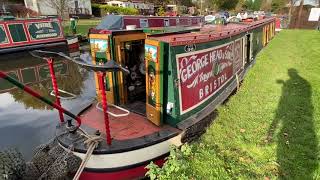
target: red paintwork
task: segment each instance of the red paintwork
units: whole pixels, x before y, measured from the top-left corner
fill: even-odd
[[[78,42],[76,43],[70,44],[68,45],[68,49],[75,49],[79,50],[79,46],[80,47]]]
[[[281,29],[281,22],[280,18],[276,18],[275,24],[275,28],[280,29]]]
[[[52,58],[48,58],[47,60],[46,58],[49,67],[52,83],[56,98],[56,102],[60,107],[61,105],[60,98],[60,94],[58,88],[57,82],[54,69],[53,64],[53,60]],[[64,122],[64,120],[63,111],[59,110],[59,114],[60,122]]]
[[[199,53],[198,51],[191,52],[184,56],[177,57],[177,70],[180,81],[179,87],[180,101],[179,99],[180,104],[181,114],[186,112],[192,110],[200,104],[201,104],[213,95],[231,79],[233,75],[233,60],[232,56],[227,56],[229,54],[233,51],[234,46],[233,42],[224,45],[218,48],[212,48],[204,50]],[[199,76],[203,75],[205,76],[211,74],[213,69],[217,66],[216,63],[225,67],[219,72],[221,73],[214,76],[207,76],[207,81],[197,81]],[[205,65],[197,70],[192,72],[192,76],[187,76],[188,70],[200,63]],[[194,83],[197,82],[195,86],[189,86]],[[212,57],[214,53],[217,57]],[[222,56],[221,54],[225,54],[226,56]]]
[[[127,25],[136,25],[137,28],[141,28],[140,25],[140,19],[147,19],[148,21],[148,27],[164,27],[164,20],[167,19],[169,20],[169,26],[178,26],[176,25],[185,26],[194,26],[201,25],[199,24],[203,21],[203,17],[198,16],[182,17],[161,16],[123,16],[123,20],[124,24],[123,29],[125,29]],[[177,24],[177,19],[179,19],[179,24]]]
[[[109,117],[107,113],[108,109],[107,102],[106,94],[105,90],[104,81],[106,74],[105,72],[100,72],[98,73],[99,83],[100,91],[102,98],[103,113],[104,117],[105,129],[107,144],[110,145],[111,145],[111,139],[110,130],[109,121]]]
[[[227,38],[250,30],[267,24],[275,21],[275,18],[268,18],[260,20],[249,23],[244,23],[225,25],[213,25],[215,26],[210,25],[206,28],[205,26],[203,31],[181,34],[176,34],[164,36],[152,37],[153,38],[157,40],[166,42],[170,43],[171,46],[176,46],[190,44],[204,43],[207,42],[214,41]]]
[[[177,26],[177,21],[178,20],[171,18],[169,20],[170,25],[173,26]]]
[[[55,38],[50,38],[39,40],[31,40],[30,35],[30,34],[27,30],[27,23],[40,22],[50,22],[54,20],[50,18],[45,18],[47,19],[32,19],[16,20],[12,20],[0,21],[0,25],[3,25],[7,36],[9,40],[9,43],[1,44],[0,45],[0,49],[3,48],[7,48],[21,46],[31,45],[49,43],[54,42],[58,42],[65,41],[65,39],[63,35],[63,30],[61,24],[61,19],[58,19],[58,20],[60,24],[60,36]],[[23,42],[13,42],[12,38],[11,38],[8,27],[9,24],[23,24],[25,35],[26,33],[27,41]]]
[[[113,139],[121,140],[137,138],[157,132],[162,129],[153,124],[149,121],[143,116],[130,112],[129,116],[119,117],[116,118],[110,115],[109,114],[109,119],[111,135]],[[81,115],[82,123],[92,128],[96,129],[105,134],[105,128],[103,112],[97,109],[94,104],[86,111]],[[108,110],[114,113],[124,113],[110,106]]]
[[[80,177],[80,180],[129,180],[141,178],[145,176],[145,173],[148,171],[145,168],[146,165],[142,165],[134,168],[120,171],[110,172],[87,172],[84,170]],[[163,159],[161,159],[154,161],[154,163],[161,167],[164,163],[165,161],[164,157]]]

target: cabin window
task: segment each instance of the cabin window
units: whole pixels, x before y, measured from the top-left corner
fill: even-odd
[[[188,25],[192,25],[192,21],[189,17],[188,21]]]
[[[170,26],[170,24],[169,19],[164,19],[164,26],[166,27]]]
[[[23,27],[23,24],[10,24],[8,25],[9,29],[13,42],[22,42],[27,41],[26,35]]]
[[[8,43],[8,39],[5,31],[3,26],[1,24],[0,27],[0,44]]]
[[[145,28],[149,27],[148,23],[148,19],[140,19],[140,28]]]
[[[176,25],[179,25],[180,23],[180,19],[178,17],[176,20]]]

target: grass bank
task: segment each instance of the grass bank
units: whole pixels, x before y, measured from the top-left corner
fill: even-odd
[[[251,69],[238,92],[224,105],[218,108],[218,116],[199,141],[184,149],[182,154],[175,154],[170,166],[175,168],[166,169],[167,174],[162,173],[162,179],[243,179],[320,179],[319,156],[320,124],[320,33],[316,31],[300,30],[286,30],[281,32],[258,54],[256,65]]]
[[[100,19],[80,19],[77,24],[77,33],[83,35],[83,36],[87,36],[87,34],[90,28],[96,27],[101,21]],[[67,36],[67,34],[71,34],[71,30],[69,28],[70,24],[70,21],[65,21],[64,24],[64,32]]]

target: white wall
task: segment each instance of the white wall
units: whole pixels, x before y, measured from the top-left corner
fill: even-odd
[[[24,0],[25,6],[25,7],[37,12],[38,12],[38,10],[37,1],[35,0]]]
[[[46,1],[51,1],[49,0],[25,0],[25,6],[37,12],[40,12],[42,16],[43,15],[57,15],[57,12],[55,8],[50,7]],[[91,0],[69,0],[68,5],[69,8],[75,8],[75,1],[78,1],[78,7],[81,8],[86,8],[88,11],[90,15],[92,15],[91,2]]]
[[[49,6],[46,1],[49,1],[47,0],[38,0],[39,13],[42,15],[57,15],[57,10],[54,8]]]

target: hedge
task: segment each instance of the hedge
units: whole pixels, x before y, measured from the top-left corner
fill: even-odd
[[[133,8],[129,8],[113,6],[108,5],[96,4],[92,4],[92,9],[99,9],[101,13],[102,16],[108,14],[108,13],[110,14],[112,13],[124,15],[135,15],[139,14],[139,11],[137,9]]]

